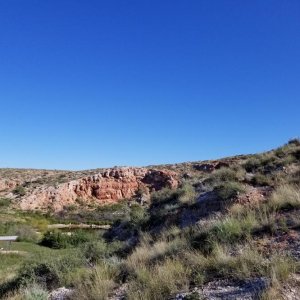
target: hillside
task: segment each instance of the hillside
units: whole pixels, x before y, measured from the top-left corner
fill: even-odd
[[[74,172],[49,170],[0,169],[0,235],[18,235],[19,239],[9,251],[0,251],[0,296],[4,299],[111,299],[212,299],[300,299],[300,140],[294,139],[281,147],[264,153],[231,157],[223,159],[138,168],[134,167],[118,167]],[[63,223],[68,227],[64,228],[56,225]]]

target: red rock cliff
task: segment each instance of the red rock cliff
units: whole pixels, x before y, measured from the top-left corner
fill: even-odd
[[[165,187],[176,188],[178,184],[177,176],[175,172],[164,170],[160,170],[141,168],[125,168],[118,168],[108,169],[100,173],[66,183],[61,184],[56,187],[39,188],[30,195],[22,198],[19,203],[20,208],[26,210],[37,210],[51,209],[55,211],[60,211],[66,206],[78,203],[78,200],[86,202],[86,204],[93,203],[113,203],[125,198],[130,198],[134,196],[140,188],[147,192],[157,190]]]

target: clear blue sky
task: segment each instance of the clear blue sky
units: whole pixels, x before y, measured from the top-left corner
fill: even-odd
[[[81,169],[122,165],[145,165],[207,159],[243,153],[250,153],[266,150],[282,144],[292,137],[299,136],[300,128],[300,0],[234,0],[185,0],[108,0],[2,0],[0,6],[0,166],[63,169]]]

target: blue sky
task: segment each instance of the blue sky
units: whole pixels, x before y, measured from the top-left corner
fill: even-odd
[[[109,1],[89,0],[10,0],[0,2],[0,167],[21,167],[63,169],[82,169],[123,165],[144,165],[209,159],[237,154],[258,152],[278,146],[293,137],[300,135],[300,2],[296,0],[248,0],[221,0],[217,1],[201,0],[180,1],[174,0],[129,1],[113,0]]]

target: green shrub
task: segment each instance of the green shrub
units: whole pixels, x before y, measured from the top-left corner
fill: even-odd
[[[244,165],[245,168],[247,172],[252,172],[258,169],[262,164],[262,160],[258,158],[258,156],[254,157],[252,157],[247,160]]]
[[[214,188],[218,196],[223,200],[229,200],[235,197],[240,193],[244,192],[245,189],[244,188],[240,183],[236,182],[226,182]]]
[[[143,223],[145,220],[147,216],[146,212],[144,208],[138,204],[132,204],[130,208],[130,214],[129,212],[130,218],[130,222],[137,226]]]
[[[16,277],[14,286],[29,286],[33,284],[36,284],[44,288],[51,290],[56,288],[65,284],[69,274],[73,272],[84,265],[84,261],[80,254],[73,250],[69,250],[63,255],[44,257],[39,257],[37,258],[33,257],[25,261],[25,262],[21,267]]]
[[[19,185],[19,186],[16,187],[13,191],[13,193],[21,197],[26,195],[26,191],[24,187]]]
[[[268,152],[270,153],[259,154],[261,155],[256,155],[250,158],[245,162],[244,167],[245,168],[247,172],[254,172],[258,171],[263,172],[269,172],[275,170],[279,167],[283,167],[282,159],[278,158],[275,153],[276,152]]]
[[[49,231],[45,233],[40,243],[43,246],[55,249],[67,248],[69,245],[69,236],[58,231]]]
[[[206,183],[208,183],[212,186],[220,185],[221,184],[225,182],[231,182],[238,181],[238,175],[237,171],[235,171],[229,168],[224,168],[224,167],[214,171],[210,176],[210,177],[206,179]]]
[[[0,208],[3,207],[8,207],[11,203],[11,199],[7,198],[0,198]]]
[[[100,240],[99,241],[95,241],[84,244],[82,249],[84,257],[91,263],[93,263],[93,264],[109,256],[109,250],[107,245],[104,241]]]
[[[156,206],[166,204],[171,202],[175,202],[178,200],[179,196],[179,191],[177,190],[173,190],[168,188],[164,188],[151,194],[151,202],[152,206]]]
[[[232,244],[242,240],[250,236],[253,230],[257,225],[257,221],[254,214],[248,214],[241,218],[229,217],[221,221],[215,225],[212,229],[210,234],[211,236],[211,240],[214,240],[219,243],[226,244]]]
[[[85,243],[91,240],[92,236],[92,235],[87,232],[86,232],[82,230],[76,230],[76,231],[72,233],[69,237],[69,239],[68,243],[71,245],[76,247],[77,246],[81,244]]]
[[[151,194],[151,208],[155,208],[157,207],[161,208],[165,205],[171,206],[174,205],[178,204],[178,207],[182,205],[189,204],[193,204],[195,200],[196,196],[195,188],[190,184],[186,183],[180,187],[176,189],[173,189],[165,188],[161,190],[155,192]]]
[[[252,177],[251,182],[253,185],[258,186],[266,186],[271,185],[272,182],[269,176],[258,173],[259,174],[256,174]]]
[[[196,197],[196,193],[195,189],[191,184],[185,183],[179,190],[179,195],[178,199],[179,203],[184,204],[193,204],[195,201]]]
[[[52,289],[58,287],[60,282],[58,270],[49,262],[37,262],[27,261],[20,270],[20,272],[18,275],[18,281],[23,285],[33,284],[35,283],[47,288],[48,289]]]
[[[70,235],[57,231],[49,231],[45,233],[40,243],[43,246],[50,247],[48,248],[58,249],[71,247],[75,247],[81,244],[88,242],[92,238],[90,234],[83,231],[84,230],[79,230],[77,231],[76,231]]]

